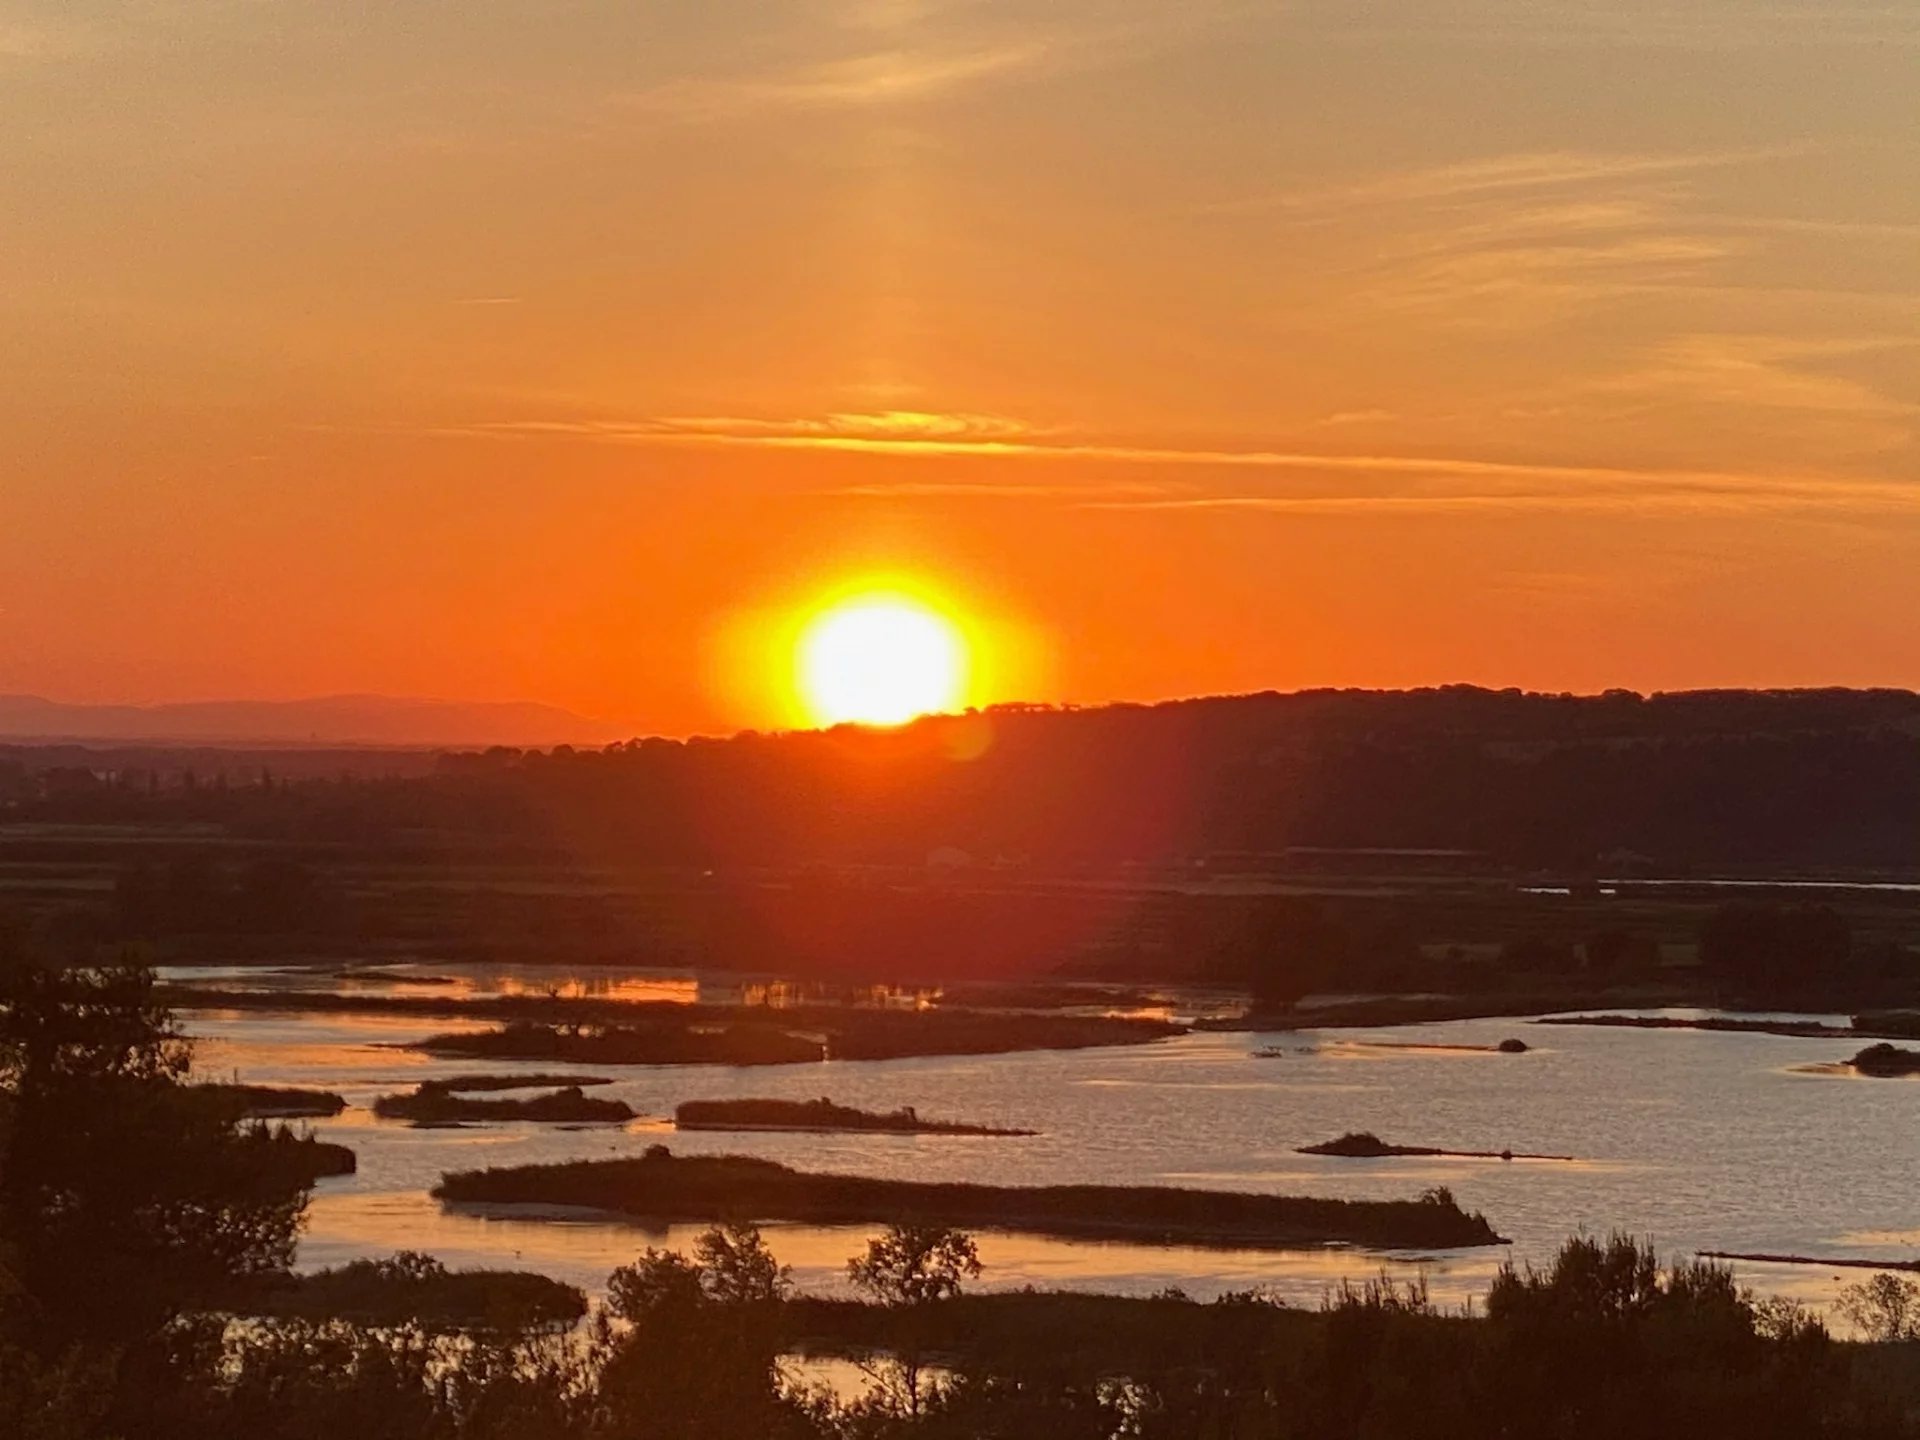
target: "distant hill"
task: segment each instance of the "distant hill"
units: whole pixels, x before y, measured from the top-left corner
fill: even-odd
[[[290,701],[213,701],[142,706],[67,704],[27,695],[0,695],[0,739],[192,743],[232,745],[517,746],[606,743],[630,735],[632,730],[551,706],[528,702],[479,703],[371,695],[342,695]]]
[[[131,712],[140,731],[179,734],[183,714],[210,726],[196,733],[349,737],[386,745],[384,773],[411,776],[400,786],[241,787],[224,796],[183,780],[267,768],[282,776],[369,773],[365,763],[285,766],[257,751],[239,765],[202,757],[64,761],[90,772],[158,771],[158,786],[41,778],[53,753],[0,760],[0,788],[25,820],[181,818],[305,836],[403,835],[424,830],[570,847],[574,853],[624,863],[711,868],[884,863],[1064,868],[1146,865],[1225,873],[1381,864],[1430,870],[1495,867],[1677,875],[1700,870],[1868,869],[1920,875],[1920,695],[1896,690],[1715,691],[1575,696],[1455,687],[1409,692],[1319,691],[1068,709],[1010,705],[883,730],[840,729],[596,745],[592,722],[535,707],[467,707],[342,700],[323,715],[297,707],[181,707]],[[397,746],[467,734],[433,756]],[[572,748],[486,748],[539,735]]]
[[[1229,856],[1304,859],[1303,852],[1377,850],[1436,866],[1463,852],[1514,867],[1610,867],[1641,862],[1673,874],[1690,865],[1920,868],[1920,695],[1896,690],[1713,691],[1575,696],[1455,687],[1409,692],[1319,691],[1060,710],[1009,705],[971,716],[932,717],[893,731],[840,730],[681,743],[650,741],[572,756],[446,756],[434,785],[442,802],[486,805],[494,823],[517,808],[529,832],[557,827],[616,854],[672,863],[919,862],[939,850],[978,858],[1027,857],[1039,864],[1206,863]]]

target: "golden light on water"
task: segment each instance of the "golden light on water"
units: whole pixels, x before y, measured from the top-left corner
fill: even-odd
[[[966,700],[971,661],[969,644],[959,625],[951,618],[910,595],[884,592],[854,596],[834,603],[812,618],[800,633],[795,654],[797,689],[812,722],[825,726],[848,722],[887,726],[902,724],[920,715],[960,709]]]

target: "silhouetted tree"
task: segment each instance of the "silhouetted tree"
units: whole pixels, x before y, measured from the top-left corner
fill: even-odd
[[[152,996],[153,976],[136,965],[55,969],[17,951],[0,961],[0,1089],[7,1098],[9,1140],[0,1182],[0,1241],[11,1255],[23,1296],[40,1317],[45,1336],[137,1337],[150,1334],[170,1315],[217,1300],[237,1278],[287,1267],[311,1178],[295,1148],[234,1127],[228,1108],[177,1084],[188,1064],[188,1049]]]
[[[1843,1290],[1836,1305],[1841,1314],[1868,1339],[1881,1342],[1920,1341],[1920,1283],[1886,1272],[1880,1272]]]
[[[737,1224],[710,1229],[697,1240],[693,1257],[651,1248],[609,1278],[609,1309],[630,1328],[621,1333],[602,1323],[596,1341],[600,1357],[596,1424],[611,1435],[716,1440],[748,1435],[775,1437],[806,1433],[808,1409],[786,1383],[779,1364],[778,1304],[790,1291],[789,1273],[772,1258],[756,1226]]]
[[[853,1286],[893,1312],[890,1353],[868,1368],[879,1388],[872,1402],[881,1411],[917,1417],[939,1392],[925,1383],[925,1308],[960,1295],[965,1280],[978,1277],[982,1270],[974,1240],[964,1232],[947,1227],[927,1225],[894,1225],[869,1243],[864,1253],[848,1261],[848,1274]]]

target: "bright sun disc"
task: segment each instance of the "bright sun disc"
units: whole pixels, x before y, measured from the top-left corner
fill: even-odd
[[[944,616],[910,598],[887,595],[852,599],[827,610],[806,626],[798,646],[798,679],[802,698],[817,724],[828,725],[851,722],[875,725],[899,725],[923,714],[959,708],[967,677],[968,649],[957,627]]]

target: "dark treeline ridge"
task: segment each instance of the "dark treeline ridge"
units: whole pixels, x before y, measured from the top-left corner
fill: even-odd
[[[1811,892],[1740,908],[1706,885],[1652,885],[1634,878],[1764,874],[1805,879],[1913,874],[1920,858],[1920,698],[1904,692],[1744,692],[1571,698],[1456,688],[1417,692],[1308,692],[1071,711],[1008,707],[902,727],[440,756],[430,774],[297,775],[228,765],[194,775],[177,755],[164,775],[103,752],[100,765],[17,766],[1,795],[0,860],[16,895],[61,917],[75,951],[151,941],[156,957],[207,961],[316,956],[700,966],[798,975],[992,981],[1036,977],[1258,984],[1270,1012],[1314,985],[1344,993],[1519,993],[1588,1007],[1623,986],[1665,1001],[1789,997],[1796,988],[1849,1008],[1898,1007],[1920,993],[1920,897],[1894,892]],[[1528,893],[1517,877],[1564,880],[1568,894]]]
[[[1246,1248],[1311,1248],[1332,1244],[1461,1247],[1504,1243],[1482,1215],[1464,1212],[1445,1190],[1407,1201],[1352,1201],[1163,1187],[1066,1186],[1026,1187],[900,1181],[798,1171],[771,1161],[733,1155],[677,1157],[656,1144],[641,1158],[453,1172],[432,1193],[449,1204],[512,1203],[587,1207],[665,1221],[711,1221],[739,1217],[824,1224],[883,1224],[980,1226],[1061,1237]]]
[[[1312,691],[1070,710],[1009,706],[882,731],[855,729],[684,741],[646,739],[597,750],[447,754],[433,776],[253,784],[259,772],[223,763],[219,784],[150,783],[153,766],[116,785],[75,764],[38,770],[17,755],[0,774],[0,793],[26,819],[209,820],[282,836],[365,840],[427,830],[514,835],[652,863],[703,865],[922,859],[932,847],[1058,861],[1142,861],[1307,847],[1392,847],[1478,851],[1520,865],[1584,866],[1612,852],[1637,852],[1667,864],[1914,866],[1920,849],[1911,817],[1920,807],[1920,697],[1905,691],[1712,691],[1665,694],[1545,695],[1459,686],[1408,692]]]
[[[538,1096],[484,1099],[461,1093],[447,1085],[431,1081],[421,1083],[412,1093],[384,1095],[375,1100],[372,1112],[381,1118],[407,1120],[421,1125],[497,1121],[520,1121],[558,1123],[620,1123],[634,1118],[636,1112],[624,1101],[587,1096],[578,1085],[569,1085]]]
[[[836,1104],[825,1097],[807,1101],[750,1098],[683,1102],[675,1108],[674,1119],[678,1129],[743,1131],[774,1130],[842,1131],[989,1137],[1030,1137],[1037,1132],[923,1118],[911,1106],[883,1114]]]

